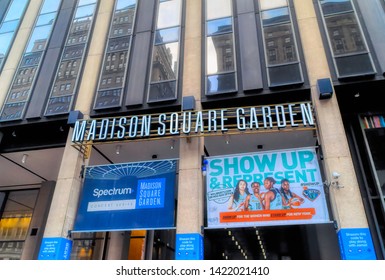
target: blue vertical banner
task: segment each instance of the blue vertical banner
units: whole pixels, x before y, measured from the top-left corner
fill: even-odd
[[[51,237],[49,238],[43,238],[38,257],[38,260],[69,260],[72,247],[72,241],[68,239],[61,237]]]
[[[177,234],[176,237],[176,251],[175,256],[176,260],[203,260],[204,256],[203,251],[204,253],[203,246],[203,238],[201,234],[197,233],[187,233],[183,234]]]
[[[90,166],[85,169],[85,177],[82,194],[73,232],[89,232],[123,230],[154,229],[165,229],[175,227],[175,200],[174,193],[176,174],[176,160],[163,160],[159,161],[138,162],[96,166]]]
[[[345,260],[377,260],[370,232],[368,228],[343,228],[339,230],[338,235],[339,245],[340,243],[341,258]]]

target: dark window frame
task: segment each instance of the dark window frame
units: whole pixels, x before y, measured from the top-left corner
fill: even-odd
[[[169,1],[158,0],[156,6],[155,18],[154,25],[154,29],[150,53],[151,58],[149,60],[148,74],[146,91],[145,92],[145,101],[149,106],[160,104],[158,103],[170,102],[178,100],[178,96],[180,95],[182,82],[181,80],[182,76],[183,61],[184,37],[184,23],[185,17],[184,12],[186,4],[185,5],[185,0],[180,0],[179,23],[178,25],[172,25],[157,27],[158,18],[161,4]],[[159,46],[176,43],[178,51],[177,56],[177,69],[174,73],[175,77],[174,79],[166,79],[158,81],[152,81],[153,71],[153,63],[155,47],[156,48],[160,47]],[[158,34],[158,31],[170,29],[175,29],[175,28],[179,29],[178,32],[178,36],[177,40],[173,40],[165,42],[157,43],[156,35]],[[165,90],[166,87],[170,87],[173,95],[168,97],[151,99],[151,91],[154,87],[158,88],[158,94],[161,90]]]
[[[70,26],[67,32],[60,58],[52,84],[50,88],[50,92],[45,104],[44,115],[45,117],[58,116],[64,115],[69,113],[73,106],[76,101],[77,93],[87,56],[89,46],[92,38],[95,20],[98,10],[100,0],[94,0],[95,2],[91,3],[87,3],[79,7],[81,0],[78,0],[74,9],[74,12],[70,22]],[[75,60],[72,58],[65,57],[65,52],[69,49],[75,47],[81,47],[80,52],[72,52],[73,55],[79,56],[80,59],[79,64],[79,69],[77,77],[75,77],[74,87],[72,92],[66,95],[54,96],[54,90],[56,84],[57,86],[57,81],[60,80],[59,73],[61,71],[60,66],[62,62],[70,59]],[[71,37],[71,33],[76,23],[80,19],[86,19],[90,17],[90,22],[88,22],[86,28],[88,28],[87,35],[87,41],[74,44],[68,44],[68,39]],[[92,13],[82,16],[77,16],[76,13],[81,10],[79,8],[88,7],[94,6]],[[50,105],[56,103],[60,103],[65,102],[62,106],[57,105],[56,108],[62,109],[58,111],[60,112],[52,113],[49,112]],[[69,102],[66,101],[67,98]]]
[[[117,8],[119,0],[116,0],[114,4],[114,8],[109,25],[109,29],[108,36],[106,40],[106,44],[104,50],[103,60],[102,61],[97,84],[97,87],[92,105],[92,110],[97,111],[108,109],[120,108],[124,99],[125,94],[127,94],[126,89],[126,83],[130,60],[131,56],[134,33],[139,2],[138,0],[135,0],[135,9],[131,28],[131,32],[127,34],[118,35],[114,34],[114,18],[117,13],[118,9]],[[116,54],[120,54],[118,60],[120,60],[121,53],[125,53],[125,58],[123,59],[123,63],[122,67],[125,68],[122,74],[121,81],[121,86],[117,87],[105,88],[101,88],[108,84],[102,82],[106,79],[104,73],[106,69],[106,62],[110,60],[108,60],[109,55]],[[99,94],[111,94],[114,96],[120,89],[119,96],[119,100],[117,104],[112,104],[108,106],[103,106],[97,107],[97,105]],[[127,48],[122,48],[118,50],[109,50],[110,43],[126,38],[129,37],[128,44]],[[129,11],[133,8],[128,8]]]
[[[33,27],[30,33],[21,58],[11,83],[8,89],[6,97],[0,111],[0,122],[20,120],[24,117],[36,83],[38,75],[44,59],[45,54],[47,51],[49,42],[52,35],[59,12],[63,1],[60,0],[55,11],[43,12],[44,5],[48,0],[44,0],[39,8],[39,12],[35,19]],[[28,81],[29,86],[28,89],[23,88],[23,91],[27,90],[27,95],[24,100],[9,102],[9,100],[15,92],[12,90],[15,90],[14,86],[18,87],[19,76],[25,75],[27,70],[31,69],[33,75],[32,79]],[[34,50],[33,48],[29,50],[32,38],[35,33],[40,27],[49,27],[49,31],[46,35],[46,39],[45,46],[41,49]],[[2,115],[7,105],[10,106],[19,104],[20,105],[24,103],[23,109],[20,112],[19,116],[11,119],[2,119]],[[55,14],[52,21],[44,23],[39,23],[40,18],[46,15],[50,15],[51,14]],[[34,63],[30,64],[28,63],[35,57]],[[35,54],[39,55],[37,62]],[[31,76],[27,77],[31,79]]]
[[[322,36],[329,59],[333,67],[333,71],[337,79],[342,81],[347,80],[352,78],[361,77],[373,76],[377,74],[376,65],[369,42],[367,36],[368,36],[364,29],[363,23],[360,20],[355,2],[351,0],[346,0],[350,2],[352,9],[348,11],[324,14],[322,8],[321,0],[317,0],[315,5],[320,26],[322,32]],[[328,28],[326,21],[327,18],[346,14],[351,14],[355,17],[356,23],[362,39],[364,44],[365,50],[352,52],[343,54],[335,54],[333,49],[333,45]],[[338,68],[337,61],[339,59],[355,57],[360,55],[367,55],[369,59],[368,61],[372,69],[371,71],[365,71],[357,72],[350,74],[341,74],[342,70]]]

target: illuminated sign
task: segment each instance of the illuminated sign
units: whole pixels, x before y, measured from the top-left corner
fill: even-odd
[[[298,148],[300,149],[280,150],[265,152],[241,154],[207,158],[207,191],[206,195],[207,201],[207,219],[209,228],[220,228],[298,224],[326,223],[330,221],[326,204],[326,200],[316,154],[314,148]]]
[[[288,128],[293,129],[308,127],[314,127],[315,125],[311,103],[306,102],[296,104],[292,103],[277,105],[268,105],[253,107],[246,107],[192,111],[185,111],[168,113],[141,115],[125,116],[110,118],[79,120],[75,123],[72,136],[72,143],[97,142],[101,142],[123,140],[132,140],[165,137],[184,136],[200,136],[219,133],[241,132],[271,130],[279,130]]]
[[[125,163],[109,165],[91,166],[87,167],[85,171],[85,177],[81,199],[73,231],[84,232],[119,230],[156,229],[174,228],[174,194],[176,171],[176,160],[163,160],[161,161],[152,161]]]

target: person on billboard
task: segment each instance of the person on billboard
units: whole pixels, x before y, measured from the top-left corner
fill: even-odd
[[[283,204],[282,197],[280,193],[274,186],[276,182],[275,178],[270,177],[266,177],[264,181],[264,186],[267,191],[264,196],[263,202],[264,204],[264,209],[267,210],[273,210],[282,209]]]
[[[245,205],[245,209],[248,210],[252,211],[257,210],[263,210],[264,208],[262,195],[264,195],[260,193],[260,183],[258,182],[252,182],[251,185],[252,190],[252,194],[246,198]]]
[[[233,194],[231,195],[228,207],[228,210],[237,211],[241,211],[245,210],[245,202],[248,196],[250,196],[250,193],[247,187],[247,182],[244,180],[239,180],[237,183],[236,187]]]
[[[281,181],[281,185],[280,192],[282,196],[283,208],[284,209],[289,209],[297,207],[301,205],[304,201],[304,199],[290,190],[290,184],[288,179],[282,179]]]

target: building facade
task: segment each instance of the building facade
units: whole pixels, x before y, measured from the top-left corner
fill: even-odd
[[[384,98],[380,93],[385,81],[385,2],[380,0],[172,0],[3,0],[0,6],[0,259],[330,259],[385,259],[385,143]]]

